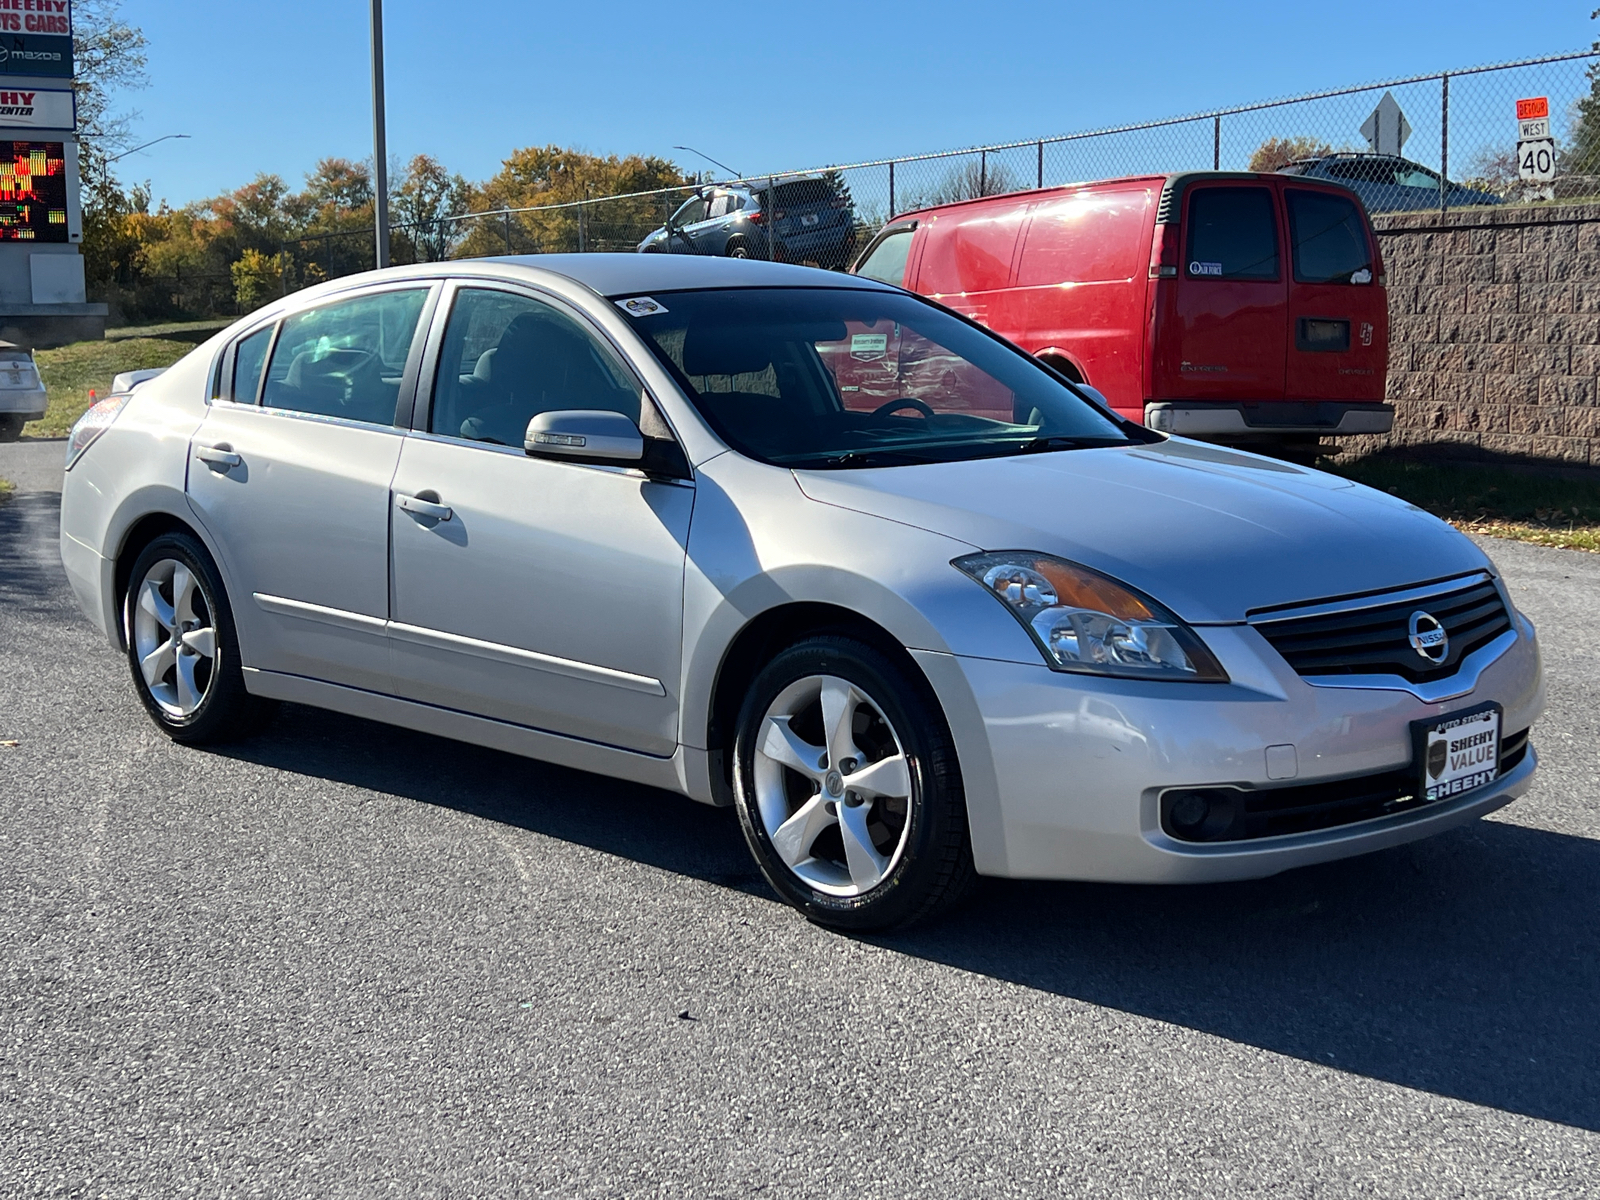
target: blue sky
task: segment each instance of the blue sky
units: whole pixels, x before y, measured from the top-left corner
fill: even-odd
[[[513,147],[552,142],[600,153],[654,153],[696,168],[707,164],[671,147],[693,144],[747,174],[1067,132],[1379,79],[1582,48],[1600,32],[1587,17],[1592,3],[1344,0],[1341,4],[1267,3],[925,3],[882,7],[820,0],[713,4],[499,0],[388,0],[385,6],[390,157],[429,152],[473,180],[489,176]],[[125,158],[118,166],[124,181],[150,179],[156,195],[179,204],[237,186],[263,170],[297,183],[320,156],[370,156],[367,0],[124,0],[124,15],[149,37],[150,88],[127,96],[140,140],[178,132],[192,135]]]

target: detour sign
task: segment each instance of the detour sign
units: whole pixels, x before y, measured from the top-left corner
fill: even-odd
[[[1518,121],[1548,118],[1549,112],[1548,97],[1536,97],[1538,98],[1520,99],[1516,102],[1517,115]]]

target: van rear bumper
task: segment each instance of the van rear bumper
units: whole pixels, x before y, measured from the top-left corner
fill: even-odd
[[[1249,402],[1205,401],[1153,401],[1145,404],[1145,425],[1173,435],[1193,437],[1309,437],[1388,433],[1393,426],[1394,406],[1375,402],[1319,401],[1253,401]]]

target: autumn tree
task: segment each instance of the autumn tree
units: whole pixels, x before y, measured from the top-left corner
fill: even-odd
[[[471,188],[460,174],[451,174],[435,159],[427,155],[417,155],[408,164],[399,184],[394,188],[390,203],[397,257],[401,257],[401,246],[408,247],[413,261],[442,261],[449,258],[466,234],[465,223],[445,219],[467,212]]]
[[[1333,153],[1333,147],[1320,139],[1310,136],[1298,136],[1285,138],[1269,138],[1254,151],[1248,162],[1247,169],[1252,172],[1270,173],[1278,171],[1296,160],[1321,157]]]

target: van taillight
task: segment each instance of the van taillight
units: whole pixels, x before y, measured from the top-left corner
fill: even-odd
[[[1178,277],[1179,253],[1179,227],[1175,224],[1158,224],[1155,228],[1155,235],[1149,267],[1149,279],[1174,278]]]

